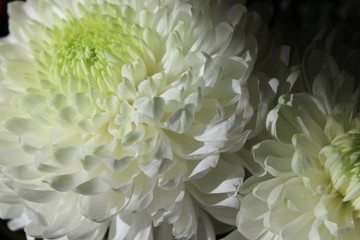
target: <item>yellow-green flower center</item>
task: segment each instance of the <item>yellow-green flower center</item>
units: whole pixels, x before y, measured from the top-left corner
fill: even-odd
[[[89,14],[82,18],[73,18],[72,20],[62,21],[62,23],[53,27],[50,31],[51,39],[40,44],[40,48],[37,46],[34,53],[36,59],[42,59],[42,63],[45,62],[49,69],[42,69],[45,78],[60,89],[63,93],[72,92],[82,92],[94,88],[104,91],[116,91],[117,84],[122,81],[122,66],[142,57],[140,47],[143,31],[139,26],[130,23],[120,16],[116,18],[109,16],[99,16]]]
[[[344,167],[344,171],[348,174],[352,175],[354,174],[358,175],[360,172],[360,131],[358,130],[354,130],[344,134],[338,136],[333,140],[332,144],[333,148],[333,152],[335,152],[339,154],[342,161],[342,163]]]
[[[320,154],[325,160],[325,167],[329,172],[333,186],[333,190],[339,192],[343,197],[344,202],[350,201],[356,210],[360,211],[360,129],[354,129],[346,133],[337,136],[330,145],[323,148]]]

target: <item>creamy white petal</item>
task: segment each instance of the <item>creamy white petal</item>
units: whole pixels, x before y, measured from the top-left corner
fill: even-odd
[[[0,202],[0,216],[17,218],[29,237],[68,239],[102,239],[109,227],[109,239],[154,239],[163,231],[161,238],[170,237],[188,239],[195,238],[214,239],[215,232],[206,213],[221,221],[234,224],[235,210],[240,205],[235,195],[244,178],[243,159],[233,154],[244,146],[253,129],[252,118],[254,113],[247,82],[251,81],[257,55],[258,43],[254,35],[261,30],[262,21],[253,14],[248,13],[243,1],[236,3],[201,0],[190,1],[91,0],[86,3],[82,0],[58,2],[29,0],[25,3],[13,3],[9,5],[11,37],[0,39],[0,116],[2,128],[0,132],[0,171],[7,188],[0,189]],[[259,104],[259,123],[263,120],[268,105],[261,100]],[[266,85],[270,77],[265,77],[261,79]],[[227,207],[223,213],[219,210],[221,206]],[[271,83],[273,94],[276,87]],[[18,216],[23,206],[22,217]],[[71,221],[65,220],[73,215]],[[254,165],[254,171],[260,170]]]

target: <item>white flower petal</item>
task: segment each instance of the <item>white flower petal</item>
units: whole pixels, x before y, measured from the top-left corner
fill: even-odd
[[[83,183],[76,187],[75,191],[83,195],[98,195],[98,194],[106,192],[108,190],[107,186],[99,177],[95,177]]]
[[[3,177],[4,188],[0,187],[0,215],[15,218],[25,228],[26,236],[53,239],[102,239],[110,227],[109,239],[150,239],[167,237],[188,239],[200,237],[214,239],[215,233],[205,210],[216,219],[233,224],[235,213],[229,209],[238,207],[239,203],[235,195],[244,178],[242,159],[223,152],[236,152],[244,146],[251,132],[253,109],[247,82],[251,80],[257,56],[258,45],[255,36],[260,29],[261,21],[248,13],[243,3],[233,4],[198,0],[192,1],[90,0],[86,3],[82,0],[57,2],[53,0],[31,0],[25,3],[13,3],[9,4],[10,22],[10,36],[0,40],[0,126],[0,173]],[[215,207],[227,206],[223,213]],[[263,107],[260,119],[267,109]],[[263,78],[266,83],[271,78]]]
[[[125,206],[128,201],[126,196],[116,193],[111,190],[109,190],[102,194],[91,196],[81,196],[79,202],[82,214],[92,221],[99,222],[103,222],[107,220],[120,212]]]
[[[135,215],[129,216],[124,214],[116,218],[116,225],[112,225],[110,228],[109,239],[118,240],[125,239],[128,237],[135,240],[150,239],[152,232],[151,219],[147,214],[143,213],[139,213]],[[132,224],[132,223],[136,221],[136,224]]]
[[[358,162],[359,156],[358,139],[360,139],[358,110],[354,107],[358,102],[358,90],[354,89],[353,80],[348,75],[340,73],[334,59],[326,53],[315,50],[311,56],[311,51],[305,55],[305,63],[310,65],[305,66],[306,81],[312,85],[312,92],[308,93],[287,94],[280,97],[278,105],[267,115],[267,127],[274,140],[265,140],[253,147],[253,156],[267,171],[265,175],[253,176],[247,179],[239,192],[244,194],[237,220],[238,229],[245,237],[258,240],[263,239],[356,239],[355,234],[359,232],[358,222],[359,200],[359,171]],[[347,88],[348,94],[343,93]]]
[[[175,132],[180,133],[184,133],[190,126],[192,122],[194,117],[193,113],[194,107],[192,104],[187,104],[184,109],[180,109],[173,113],[164,123],[165,127]]]

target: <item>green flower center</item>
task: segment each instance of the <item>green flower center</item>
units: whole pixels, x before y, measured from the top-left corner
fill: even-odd
[[[343,197],[344,202],[350,201],[355,208],[355,209],[360,211],[360,129],[354,129],[346,133],[342,134],[336,137],[329,146],[323,148],[320,154],[325,160],[325,167],[329,172],[334,190],[340,193]]]
[[[64,93],[84,92],[92,88],[96,88],[103,91],[115,92],[118,83],[122,81],[122,69],[123,65],[131,63],[138,59],[142,59],[140,44],[143,34],[143,29],[136,25],[128,22],[120,16],[115,18],[107,15],[99,16],[88,14],[82,18],[76,18],[66,21],[62,20],[61,24],[57,25],[50,29],[51,39],[40,44],[40,49],[35,49],[35,59],[42,59],[43,66],[46,63],[47,69],[42,68],[42,71],[47,80],[60,89]]]
[[[344,171],[348,174],[352,175],[354,174],[358,175],[360,172],[360,130],[352,130],[351,132],[340,135],[335,138],[332,143],[333,148],[333,152],[335,152],[339,154],[341,158],[344,167]]]

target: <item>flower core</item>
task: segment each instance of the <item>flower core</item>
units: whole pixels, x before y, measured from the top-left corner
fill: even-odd
[[[325,159],[325,168],[329,171],[334,189],[344,196],[343,202],[351,201],[356,210],[360,210],[360,140],[360,129],[354,129],[346,133],[339,135],[332,141],[331,145],[324,147],[320,153],[320,159]]]
[[[47,28],[52,39],[51,43],[45,42],[41,44],[41,48],[34,47],[34,51],[35,59],[42,59],[41,63],[46,63],[50,68],[45,76],[52,78],[53,83],[63,89],[67,89],[69,79],[82,80],[79,91],[86,91],[92,88],[107,91],[116,91],[116,86],[121,82],[121,67],[138,59],[142,59],[140,46],[140,42],[143,32],[142,28],[134,24],[127,23],[123,17],[115,18],[108,16],[90,16],[64,21],[58,26],[52,28]]]

